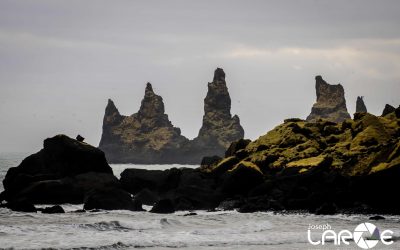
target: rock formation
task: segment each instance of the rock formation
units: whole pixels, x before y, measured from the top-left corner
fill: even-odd
[[[116,193],[124,193],[128,194],[122,197],[113,196],[111,199],[107,197],[108,209],[127,209],[131,210],[135,206],[130,206],[133,202],[129,194],[121,189],[118,179],[114,176],[111,168],[108,164],[102,151],[88,144],[70,138],[64,135],[59,135],[44,140],[44,148],[38,152],[24,159],[18,167],[13,167],[9,169],[3,181],[5,191],[1,195],[0,203],[2,199],[8,202],[7,206],[12,209],[26,211],[26,210],[35,211],[33,204],[53,204],[70,203],[83,204],[87,198],[93,199],[90,194],[95,192],[98,197],[105,194],[104,189],[105,187],[112,190]],[[102,203],[100,199],[97,204]]]
[[[395,112],[396,108],[395,108],[392,106],[388,104],[386,104],[381,116],[385,116],[393,112]]]
[[[223,156],[225,151],[230,145],[233,142],[243,138],[244,136],[244,131],[240,124],[239,116],[235,115],[232,117],[230,110],[231,108],[231,101],[225,80],[225,74],[222,68],[217,68],[214,73],[214,77],[212,82],[208,83],[208,90],[207,95],[204,100],[204,113],[202,126],[197,137],[192,141],[192,151],[198,152],[198,158],[202,158],[202,156],[207,156],[216,155]]]
[[[315,76],[316,84],[316,91],[317,99],[316,103],[312,106],[311,114],[307,117],[307,121],[314,122],[319,119],[323,119],[334,122],[341,122],[346,119],[351,118],[347,110],[346,103],[343,86],[341,84],[335,85],[331,85],[324,81],[321,76]]]
[[[231,101],[225,81],[225,72],[219,68],[215,72],[213,82],[208,84],[208,92],[204,102],[204,107],[205,113],[203,119],[203,124],[198,136],[192,141],[181,135],[180,129],[173,126],[164,111],[164,104],[161,96],[155,94],[150,83],[146,85],[145,95],[138,113],[128,116],[122,116],[111,100],[109,100],[105,113],[103,124],[103,132],[99,147],[105,152],[109,162],[116,163],[137,163],[156,164],[179,163],[199,164],[204,156],[211,155],[218,155],[222,156],[230,143],[244,137],[244,132],[239,120],[238,116],[231,116],[230,110],[231,106]]]
[[[209,165],[194,169],[145,170],[141,169],[126,169],[121,175],[122,186],[129,192],[155,204],[161,200],[168,200],[168,211],[200,209],[237,209],[241,212],[288,210],[304,210],[319,214],[349,213],[400,213],[400,204],[393,197],[393,192],[400,188],[398,177],[400,173],[400,107],[393,112],[384,117],[378,117],[368,113],[356,113],[354,120],[348,119],[341,123],[336,123],[324,120],[309,122],[299,119],[286,119],[283,123],[253,142],[242,140],[234,144],[227,150],[225,159],[217,159],[210,161]]]
[[[366,106],[363,100],[363,96],[360,97],[360,96],[357,97],[356,106],[356,113],[365,112],[366,114],[367,110]]]
[[[124,116],[120,115],[113,102],[109,100],[106,110],[103,122],[103,132],[99,147],[105,152],[109,162],[132,163],[174,163],[175,159],[181,155],[180,149],[186,145],[190,140],[181,135],[180,129],[173,126],[165,112],[163,101],[162,97],[154,93],[151,83],[147,83],[144,97],[138,112],[130,116]]]

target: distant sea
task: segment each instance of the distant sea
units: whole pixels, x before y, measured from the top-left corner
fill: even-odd
[[[235,211],[222,211],[214,212],[198,211],[182,211],[167,215],[144,212],[116,211],[102,211],[91,213],[73,213],[74,210],[82,209],[83,205],[62,204],[67,213],[61,214],[23,213],[11,211],[5,208],[0,208],[0,249],[142,249],[290,249],[361,249],[355,242],[350,241],[349,245],[334,245],[333,239],[324,245],[313,246],[308,242],[307,231],[311,225],[311,240],[316,241],[321,239],[322,230],[314,228],[318,226],[328,226],[336,233],[345,229],[353,232],[356,226],[365,222],[373,223],[381,232],[388,229],[394,232],[394,243],[388,247],[380,242],[372,249],[400,249],[400,216],[385,216],[386,220],[378,221],[368,221],[369,215],[345,215],[321,216],[305,213],[282,213],[264,212],[243,214]],[[16,166],[29,154],[14,153],[10,154],[0,153],[0,179],[3,180],[8,168]],[[173,167],[197,167],[184,165],[119,165],[111,165],[117,178],[125,168],[166,169]],[[198,215],[184,216],[190,212],[194,212]],[[152,207],[144,207],[148,210]]]

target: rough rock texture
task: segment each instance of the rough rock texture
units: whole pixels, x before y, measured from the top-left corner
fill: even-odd
[[[237,208],[243,206],[243,211],[275,210],[278,206],[287,209],[306,209],[312,212],[325,213],[346,212],[346,211],[366,213],[375,211],[381,213],[400,213],[400,206],[390,193],[400,187],[398,177],[400,173],[400,113],[393,112],[383,117],[379,117],[366,113],[356,113],[354,120],[348,119],[341,123],[335,123],[327,121],[320,121],[311,123],[296,119],[289,119],[258,139],[250,143],[243,149],[247,153],[237,154],[237,153],[207,167],[203,167],[202,171],[219,176],[232,175],[237,168],[248,169],[247,180],[244,185],[240,179],[231,181],[231,185],[226,186],[227,178],[220,184],[227,189],[223,190],[223,197],[233,197],[241,194],[241,199],[235,201]],[[260,179],[261,175],[265,180]]]
[[[208,92],[204,102],[204,107],[205,113],[203,119],[203,125],[199,133],[198,137],[191,141],[181,135],[180,129],[173,126],[164,111],[163,98],[155,94],[150,83],[146,85],[145,95],[138,113],[128,116],[121,116],[113,102],[109,100],[105,113],[103,124],[103,132],[99,147],[105,152],[109,162],[116,163],[141,163],[152,164],[185,163],[199,164],[204,156],[218,155],[222,156],[228,146],[232,142],[242,138],[244,134],[243,129],[240,125],[239,119],[236,115],[232,117],[230,111],[231,105],[231,101],[225,81],[225,74],[222,69],[218,68],[215,73],[213,82],[208,84]]]
[[[363,96],[360,97],[360,96],[357,97],[356,106],[356,113],[365,112],[367,112],[367,109],[363,99]]]
[[[307,121],[315,122],[319,119],[323,119],[334,122],[341,122],[346,119],[351,118],[347,110],[345,97],[344,94],[344,90],[341,84],[335,85],[331,85],[324,81],[321,76],[315,76],[316,84],[316,91],[317,99],[316,103],[312,106],[311,114],[307,117]]]
[[[395,112],[396,108],[395,108],[392,106],[388,104],[386,104],[381,116],[385,116],[393,112]]]
[[[105,113],[103,124],[103,132],[99,147],[102,150],[106,153],[108,162],[129,163],[174,163],[176,158],[179,158],[182,154],[181,149],[190,141],[181,134],[180,129],[173,126],[165,112],[162,97],[155,94],[150,83],[147,83],[144,97],[138,112],[130,116],[121,116],[118,111],[113,102],[109,100]]]
[[[37,153],[25,158],[18,167],[14,167],[9,169],[3,182],[5,190],[0,197],[8,202],[11,209],[19,209],[20,204],[45,204],[82,203],[85,199],[93,190],[110,188],[124,193],[118,180],[113,174],[111,167],[108,164],[102,151],[86,143],[75,140],[64,135],[59,135],[44,140],[44,148]],[[121,202],[120,197],[113,196],[114,204]],[[123,209],[120,207],[114,207],[114,209]],[[113,208],[111,204],[108,208]]]
[[[214,73],[214,77],[212,82],[208,83],[208,90],[207,95],[204,100],[204,110],[203,123],[198,135],[198,137],[193,140],[193,151],[199,151],[198,159],[203,156],[218,155],[223,156],[225,151],[230,145],[233,142],[243,138],[244,136],[244,131],[240,124],[239,116],[235,115],[232,117],[230,112],[231,106],[231,101],[225,80],[225,74],[222,68],[217,68]]]

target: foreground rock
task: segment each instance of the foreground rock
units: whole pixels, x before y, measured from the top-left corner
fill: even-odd
[[[313,105],[311,113],[307,118],[307,121],[314,122],[319,119],[323,119],[334,122],[341,122],[346,119],[351,118],[347,110],[344,89],[341,84],[335,85],[331,85],[324,81],[321,76],[316,76],[316,88],[317,102]]]
[[[131,194],[120,188],[110,188],[105,187],[97,189],[92,190],[85,195],[84,205],[84,209],[87,210],[99,209],[108,210],[123,210],[140,211],[144,211],[141,203],[132,199]]]
[[[114,176],[111,168],[108,164],[102,151],[90,145],[80,141],[72,139],[64,135],[59,135],[45,140],[43,149],[23,160],[20,165],[9,169],[3,182],[5,190],[1,196],[3,200],[7,201],[11,209],[20,210],[19,207],[30,207],[26,205],[19,204],[58,204],[69,203],[78,204],[82,203],[93,190],[111,188],[117,192],[123,192],[118,179]],[[123,199],[119,196],[114,196],[114,202],[117,204]],[[114,209],[122,209],[119,205]],[[112,204],[107,208],[112,209]],[[103,196],[108,193],[102,193]],[[130,199],[123,198],[129,201]]]
[[[111,100],[108,101],[103,122],[103,132],[99,147],[105,152],[108,160],[113,163],[167,164],[175,163],[188,164],[199,164],[204,156],[209,155],[223,156],[223,154],[231,142],[243,138],[244,134],[238,116],[231,116],[230,110],[231,106],[231,101],[226,84],[224,71],[218,68],[215,72],[213,82],[208,84],[208,92],[204,102],[204,114],[202,127],[197,138],[190,140],[181,135],[180,129],[173,126],[165,113],[163,100],[161,96],[155,94],[150,83],[146,85],[145,95],[138,112],[130,116],[122,116]]]
[[[348,119],[341,123],[335,123],[327,121],[307,122],[300,119],[289,119],[255,141],[234,143],[226,153],[226,157],[220,160],[216,158],[198,169],[172,169],[163,171],[130,169],[125,170],[121,176],[121,182],[125,189],[135,195],[147,193],[154,200],[170,200],[174,210],[208,209],[236,209],[241,212],[292,210],[304,210],[319,214],[350,213],[375,213],[379,214],[400,213],[400,206],[392,194],[400,188],[398,178],[400,174],[400,113],[393,112],[384,117],[378,117],[368,113],[356,113],[355,120]]]

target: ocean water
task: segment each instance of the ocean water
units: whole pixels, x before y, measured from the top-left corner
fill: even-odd
[[[353,232],[355,227],[361,223],[370,222],[377,226],[380,232],[384,230],[392,230],[394,241],[392,245],[386,246],[380,242],[372,249],[400,249],[400,216],[385,216],[386,220],[378,221],[368,221],[369,215],[345,215],[323,216],[304,213],[276,213],[270,212],[243,214],[233,211],[221,211],[217,212],[195,211],[196,215],[186,216],[190,211],[182,211],[167,215],[144,212],[116,211],[102,211],[91,213],[74,213],[75,210],[82,209],[82,205],[62,204],[67,213],[61,214],[23,213],[11,211],[5,208],[0,208],[0,249],[146,249],[361,249],[356,243],[351,241],[348,245],[335,245],[332,239],[324,245],[313,246],[308,242],[307,231],[312,225],[311,237],[314,241],[321,239],[322,231],[314,228],[318,226],[328,226],[337,233],[345,229]],[[6,172],[9,167],[17,166],[26,154],[0,154],[0,178],[3,179]],[[123,169],[131,167],[154,169],[166,169],[172,167],[181,167],[177,165],[112,165],[115,175],[119,176]],[[144,207],[148,210],[152,207]]]

